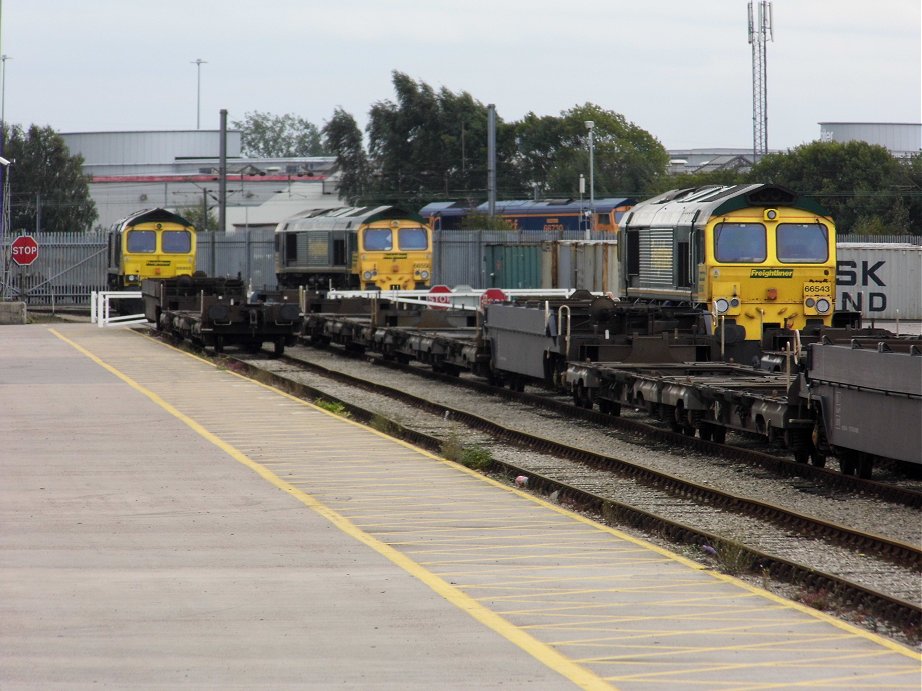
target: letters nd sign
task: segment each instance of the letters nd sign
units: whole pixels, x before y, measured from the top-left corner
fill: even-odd
[[[11,256],[13,261],[20,266],[27,266],[32,264],[38,257],[38,244],[32,237],[26,236],[22,236],[15,239],[11,244]]]

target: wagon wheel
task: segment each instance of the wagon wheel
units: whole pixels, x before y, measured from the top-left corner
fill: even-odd
[[[714,426],[712,434],[712,439],[715,443],[722,444],[726,443],[726,435],[727,431],[725,427],[719,426]]]
[[[857,467],[857,452],[850,450],[841,450],[839,453],[840,472],[844,475],[854,475]]]

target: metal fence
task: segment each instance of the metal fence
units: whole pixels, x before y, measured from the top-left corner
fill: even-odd
[[[106,290],[106,234],[64,233],[40,233],[33,236],[39,245],[39,256],[31,266],[21,268],[10,261],[12,237],[5,237],[1,243],[3,264],[0,274],[0,299],[24,301],[32,305],[72,305],[89,306],[92,291]],[[550,233],[517,231],[471,231],[437,232],[433,252],[433,283],[453,286],[466,285],[478,290],[495,286],[495,268],[488,265],[490,257],[495,257],[497,245],[534,245],[539,242],[586,239],[584,233],[576,231]],[[255,290],[270,290],[276,287],[274,260],[274,234],[272,230],[250,230],[227,234],[201,233],[198,238],[197,269],[213,276],[242,277]],[[842,242],[898,242],[922,245],[922,236],[843,236]],[[593,240],[611,239],[609,235],[599,233],[592,236]]]
[[[10,246],[14,238],[6,236],[2,244],[3,265],[0,274],[0,296],[3,300],[22,301],[32,304],[89,305],[91,292],[104,290],[106,286],[107,246],[106,236],[102,234],[72,233],[39,233],[32,236],[40,246],[37,259],[30,266],[19,266],[11,261]]]

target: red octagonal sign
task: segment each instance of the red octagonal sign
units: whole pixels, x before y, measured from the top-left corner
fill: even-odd
[[[11,252],[12,260],[17,264],[21,266],[26,266],[31,264],[38,258],[38,245],[34,238],[27,236],[20,236],[13,240],[11,244]]]

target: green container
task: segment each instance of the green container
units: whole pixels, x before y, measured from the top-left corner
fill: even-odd
[[[491,288],[514,289],[525,289],[542,288],[542,262],[545,251],[543,243],[509,245],[499,244],[486,244],[485,251],[486,286]]]

